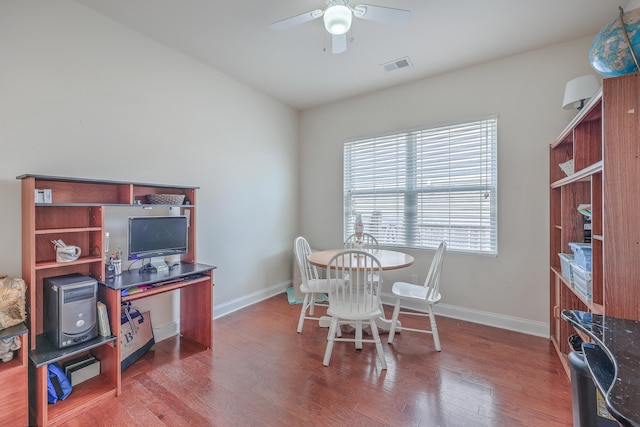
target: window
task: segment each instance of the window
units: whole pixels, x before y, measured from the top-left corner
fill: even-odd
[[[436,248],[442,240],[446,241],[449,250],[493,255],[497,255],[497,117],[491,117],[476,121],[401,132],[389,135],[346,141],[344,147],[344,238],[353,233],[355,214],[361,213],[366,232],[375,235],[381,246],[419,248]]]

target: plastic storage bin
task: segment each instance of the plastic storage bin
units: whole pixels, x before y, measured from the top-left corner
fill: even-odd
[[[572,280],[571,275],[571,267],[570,263],[574,260],[574,254],[569,254],[559,253],[558,255],[560,259],[561,273],[564,279],[571,283]]]
[[[576,264],[584,270],[591,271],[591,258],[592,260],[591,251],[591,243],[577,243],[573,242],[568,244],[574,253],[574,260]]]
[[[582,268],[574,262],[571,263],[571,271],[572,283],[575,289],[590,300],[592,297],[592,276],[591,272],[586,270]]]

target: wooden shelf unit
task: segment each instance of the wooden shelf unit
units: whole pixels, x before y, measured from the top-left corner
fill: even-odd
[[[585,106],[550,147],[550,337],[569,375],[567,356],[571,350],[567,337],[577,332],[559,314],[564,310],[580,310],[611,316],[636,320],[640,319],[640,249],[640,194],[637,188],[640,177],[640,73],[604,79],[602,88]],[[577,210],[578,204],[590,203],[592,208],[591,226],[592,264],[592,297],[588,298],[578,291],[561,274],[559,253],[572,253],[569,242],[584,242],[583,215]],[[574,174],[567,177],[558,165],[574,159]]]
[[[20,349],[16,350],[13,359],[8,362],[0,362],[0,383],[4,385],[0,391],[0,425],[10,427],[16,426],[23,427],[28,425],[28,352],[28,330],[24,324],[21,324],[0,330],[0,339],[6,339],[18,336],[20,340]]]
[[[43,426],[60,424],[112,397],[119,395],[121,391],[119,331],[120,327],[120,292],[99,285],[99,297],[107,305],[113,337],[107,339],[99,338],[61,350],[49,348],[44,332],[43,317],[44,302],[43,279],[50,277],[78,273],[92,277],[102,284],[105,280],[104,227],[106,206],[145,206],[147,194],[176,194],[185,195],[186,204],[179,206],[183,215],[188,210],[191,225],[188,234],[189,251],[179,257],[183,263],[196,263],[195,199],[197,187],[133,183],[26,174],[16,177],[22,181],[22,240],[23,278],[28,284],[27,302],[28,328],[31,333],[29,342],[25,342],[25,354],[29,349],[29,413],[31,425]],[[102,362],[100,375],[76,386],[68,398],[53,405],[47,404],[47,365],[54,362],[62,362],[85,354],[90,351]],[[61,263],[56,262],[55,251],[51,240],[60,239],[68,244],[80,247],[82,255],[77,261]],[[51,189],[52,203],[35,203],[35,189]]]

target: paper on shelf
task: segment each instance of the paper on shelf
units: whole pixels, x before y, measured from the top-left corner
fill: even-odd
[[[582,214],[588,217],[591,217],[591,212],[592,208],[591,204],[580,204],[577,209]]]

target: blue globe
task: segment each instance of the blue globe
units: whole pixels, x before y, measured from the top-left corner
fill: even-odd
[[[606,77],[614,77],[639,71],[630,52],[629,47],[618,18],[612,21],[599,32],[592,43],[590,50],[590,59],[592,67],[600,74]],[[631,46],[640,61],[640,48],[640,8],[624,13],[623,18],[627,32],[631,41]]]

